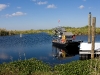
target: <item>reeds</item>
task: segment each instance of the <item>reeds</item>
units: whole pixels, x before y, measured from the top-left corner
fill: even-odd
[[[82,60],[75,61],[68,63],[64,64],[60,64],[56,65],[53,67],[50,66],[50,65],[43,62],[34,58],[31,58],[31,59],[16,61],[12,61],[14,62],[0,64],[0,75],[29,75],[27,74],[32,75],[55,75],[53,74],[60,75],[67,75],[65,74],[70,75],[100,75],[100,62],[99,64],[100,60],[98,59]]]
[[[41,61],[37,60],[34,58],[30,59],[29,58],[26,62],[26,60],[16,61],[11,62],[7,64],[8,63],[4,63],[0,65],[0,75],[7,75],[11,74],[12,75],[17,75],[15,74],[20,75],[26,75],[30,74],[31,75],[36,72],[38,72],[38,71],[42,73],[43,72],[48,72],[52,69],[51,68],[48,64],[46,64]]]
[[[22,31],[14,30],[9,31],[5,29],[0,29],[0,36],[14,35],[22,33],[23,34],[28,34],[39,33],[44,32],[52,35],[53,34],[52,30],[53,32],[53,29],[42,29],[36,30],[32,29],[28,30],[22,30],[24,31],[20,30]],[[78,28],[74,27],[63,27],[69,32],[71,32],[76,35],[87,35],[88,33],[88,25],[87,25],[83,27],[76,27]],[[96,29],[96,34],[100,34],[100,28],[98,26]]]
[[[89,62],[92,62],[90,64],[90,68],[89,68],[91,72],[89,73],[92,75],[100,75],[100,56],[98,56],[96,55],[95,59],[93,59]]]

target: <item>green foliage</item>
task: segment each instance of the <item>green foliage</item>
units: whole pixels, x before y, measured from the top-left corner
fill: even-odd
[[[13,35],[22,33],[20,34],[28,34],[39,33],[44,32],[49,34],[53,34],[52,30],[53,32],[53,29],[49,29],[41,30],[43,29],[35,30],[33,29],[20,31],[15,30],[11,31],[13,30],[9,31],[5,30],[7,29],[0,29],[0,36]],[[83,27],[76,27],[78,28],[72,27],[63,27],[67,30],[65,31],[71,32],[76,35],[87,35],[88,33],[88,25],[87,25]],[[97,27],[96,30],[96,34],[100,34],[100,28]]]
[[[70,63],[62,64],[55,65],[54,67],[50,67],[49,65],[44,63],[41,61],[34,58],[30,58],[32,59],[25,60],[15,61],[13,62],[0,64],[0,75],[99,75],[100,71],[100,62],[99,64],[100,60],[98,59],[84,60],[85,61],[80,60],[71,62]]]
[[[26,60],[19,61],[11,62],[7,64],[8,63],[2,63],[4,64],[0,65],[0,75],[29,75],[27,74],[31,75],[36,72],[38,71],[41,72],[48,72],[52,69],[51,68],[48,64],[46,64],[41,61],[37,60],[33,58],[26,61]]]
[[[93,60],[89,60],[79,61],[75,61],[70,63],[57,65],[54,67],[54,70],[59,72],[59,74],[63,75],[67,75],[65,74],[70,75],[95,75],[93,74],[97,75],[96,74],[100,73],[100,62],[99,64],[100,60],[96,59],[98,60],[94,59]]]
[[[88,62],[83,61],[85,62],[81,61],[81,64],[78,60],[75,64],[75,62],[73,62],[69,64],[64,64],[55,66],[55,70],[58,71],[59,71],[60,74],[65,75],[65,74],[70,75],[89,75],[87,74],[91,72],[88,70],[89,69],[89,68],[89,64],[87,64]],[[87,70],[86,68],[87,68],[88,68]]]

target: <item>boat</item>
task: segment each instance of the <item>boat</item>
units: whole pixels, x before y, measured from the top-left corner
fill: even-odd
[[[71,48],[75,48],[80,47],[80,43],[84,41],[80,40],[75,40],[75,35],[71,32],[67,32],[64,27],[59,26],[57,27],[53,30],[54,34],[53,36],[52,45],[58,47],[63,48],[67,48],[67,49]]]

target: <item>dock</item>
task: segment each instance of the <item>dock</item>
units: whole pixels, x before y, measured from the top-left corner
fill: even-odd
[[[82,42],[80,45],[79,55],[80,54],[91,54],[92,43]],[[100,43],[99,42],[95,42],[95,45],[94,54],[100,54]]]

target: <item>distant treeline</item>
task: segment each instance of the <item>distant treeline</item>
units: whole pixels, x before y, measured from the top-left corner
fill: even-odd
[[[53,34],[53,29],[49,29],[41,30],[43,29],[35,30],[34,29],[28,30],[21,30],[23,31],[13,30],[9,31],[5,29],[0,29],[0,36],[14,35],[21,34],[29,34],[38,33],[45,32],[49,34]],[[71,32],[76,35],[87,35],[88,33],[88,25],[87,25],[83,27],[76,27],[78,28],[74,27],[63,27],[67,30],[65,31]],[[96,27],[96,34],[100,34],[100,28],[98,27]]]

